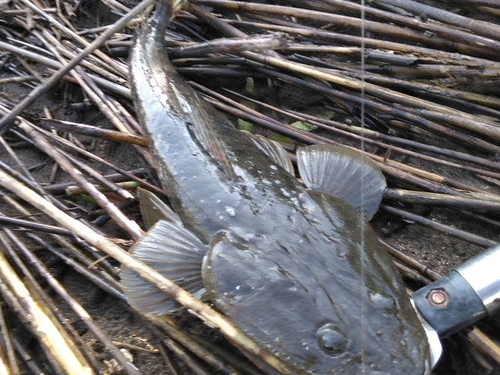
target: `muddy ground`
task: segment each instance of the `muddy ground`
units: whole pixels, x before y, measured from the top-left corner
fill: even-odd
[[[74,298],[82,304],[92,317],[114,341],[152,350],[154,353],[132,349],[133,362],[143,374],[172,374],[161,355],[157,351],[165,336],[119,300],[104,293],[90,281],[56,259],[42,247],[26,239],[28,247],[45,262]],[[391,242],[398,248],[443,275],[481,251],[483,248],[410,222],[406,222],[380,211],[372,223],[380,235]],[[85,100],[78,86],[63,82],[57,89],[37,102],[24,116],[36,122],[46,108],[51,109],[57,118],[107,128],[113,128],[97,108]],[[444,355],[434,374],[439,375],[475,375],[500,374],[500,370],[491,363],[485,363],[467,341],[465,331],[444,340]],[[78,140],[90,151],[125,170],[147,167],[146,178],[155,183],[155,176],[131,145],[78,135]],[[46,185],[68,181],[68,176],[59,170],[54,173],[54,161],[21,139],[15,133],[7,133],[5,138],[40,183]],[[428,207],[406,207],[431,219],[456,227],[492,240],[498,241],[498,228],[479,221],[467,213],[456,210]],[[271,94],[265,79],[256,82],[258,92],[254,95],[265,102],[270,96],[277,99],[277,104],[296,110],[304,110],[304,102],[315,96],[313,92],[283,84],[276,84]],[[82,323],[59,298],[54,297],[54,302],[72,325],[85,343],[99,360],[109,360],[106,351]],[[425,170],[432,168],[432,172],[500,194],[500,189],[474,178],[470,174],[455,168],[436,167],[421,161],[405,158],[405,162]],[[8,317],[15,334],[22,339],[37,363],[47,374],[52,371],[36,341],[26,332],[14,313],[9,311]],[[188,312],[182,311],[175,315],[182,327],[193,334],[202,336],[214,344],[226,348],[230,347],[221,337],[190,316]],[[86,27],[105,23],[115,18],[104,5],[91,0],[81,10],[79,22]],[[9,84],[0,86],[0,100],[17,103],[31,91],[30,84]],[[244,79],[213,81],[196,76],[189,77],[220,91],[223,86],[242,91],[245,85]],[[12,69],[23,69],[16,59],[3,57],[0,66],[0,78],[12,76]],[[474,150],[435,136],[429,143],[463,152],[474,154]],[[485,331],[493,333],[492,337],[499,339],[498,331],[499,321],[491,320],[480,325]],[[105,222],[103,229],[108,233],[120,238],[127,238],[122,230],[110,222]],[[94,211],[97,207],[78,198],[63,197],[86,211]],[[125,209],[128,215],[143,225],[137,205],[133,205]],[[192,370],[186,367],[181,359],[173,355],[179,374],[192,374]],[[1,147],[0,160],[10,165],[15,165],[13,159]],[[323,110],[322,103],[313,104],[307,108],[308,114]],[[87,162],[105,175],[113,172],[89,161]],[[415,283],[407,282],[411,288],[419,287]],[[25,365],[23,372],[27,374],[31,373]],[[351,121],[339,116],[338,121]],[[219,373],[210,368],[207,373]],[[418,140],[418,136],[412,135],[412,139]],[[124,104],[131,105],[125,99]]]

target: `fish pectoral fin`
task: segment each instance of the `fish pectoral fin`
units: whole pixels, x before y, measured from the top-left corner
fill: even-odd
[[[131,255],[147,264],[161,274],[197,297],[202,298],[206,293],[201,272],[203,259],[208,250],[207,246],[200,241],[195,235],[183,227],[160,219],[131,249]],[[144,279],[131,269],[123,268],[121,275],[121,283],[129,304],[135,309],[144,313],[149,313],[158,315],[167,313],[180,307],[174,299]]]
[[[145,189],[138,188],[138,192],[141,212],[143,216],[147,230],[150,228],[160,220],[165,220],[172,223],[182,226],[182,222],[179,216],[157,196],[153,193]]]
[[[368,222],[378,210],[387,185],[385,178],[377,164],[367,156],[356,150],[347,147],[325,144],[301,148],[297,149],[297,162],[299,172],[307,187],[327,193],[339,198],[348,203],[359,212],[360,212]]]
[[[252,140],[257,147],[277,164],[279,165],[289,172],[290,174],[295,175],[294,167],[293,166],[292,161],[288,155],[287,151],[278,143],[274,141],[268,139],[260,135],[247,132],[244,132],[249,135]]]

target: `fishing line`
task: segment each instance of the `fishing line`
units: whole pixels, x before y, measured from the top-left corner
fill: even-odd
[[[361,72],[361,89],[360,93],[362,98],[360,112],[360,121],[361,127],[364,131],[365,125],[365,107],[364,103],[365,93],[365,0],[361,0],[361,30],[360,28],[361,35],[361,52],[360,56]],[[362,247],[361,255],[362,259],[361,264],[361,275],[363,282],[361,289],[362,295],[361,302],[361,333],[364,348],[367,344],[367,337],[366,332],[368,316],[366,314],[365,298],[369,297],[364,293],[366,289],[364,284],[365,274],[364,265],[365,267],[365,227],[362,222],[360,226],[361,236],[361,249]],[[364,176],[361,180],[361,200],[363,204],[361,206],[361,214],[360,221],[365,217],[365,203],[366,199],[365,194],[365,188],[366,182]],[[360,148],[362,152],[366,149],[363,136],[360,141]],[[365,364],[362,359],[362,365],[364,368]]]

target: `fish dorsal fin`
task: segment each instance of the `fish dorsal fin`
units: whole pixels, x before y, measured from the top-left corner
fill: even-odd
[[[165,220],[178,225],[182,227],[182,222],[178,215],[167,205],[159,198],[153,193],[145,189],[138,188],[138,194],[140,202],[140,207],[147,230],[148,229],[161,220]]]
[[[247,132],[244,132],[249,135],[252,140],[257,147],[277,164],[279,165],[289,172],[290,174],[295,175],[294,167],[290,158],[286,150],[278,143],[274,141],[268,139],[260,135]]]
[[[342,146],[324,144],[300,148],[297,152],[297,161],[300,174],[305,183],[309,188],[328,193],[345,201],[362,214],[368,222],[378,210],[386,187],[386,181],[378,165],[368,157],[356,150]]]
[[[134,245],[130,254],[142,261],[198,298],[202,298],[206,293],[203,283],[201,271],[203,259],[208,249],[196,236],[186,229],[178,225],[166,221],[160,220]],[[126,268],[121,272],[121,283],[129,304],[135,309],[144,313],[156,314],[158,315],[167,313],[180,307],[178,303],[168,295],[130,269]]]

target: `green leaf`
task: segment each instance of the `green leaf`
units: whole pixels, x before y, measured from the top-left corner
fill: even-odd
[[[270,137],[269,138],[275,141],[283,143],[290,143],[294,141],[290,138],[286,136],[279,134],[275,134]]]
[[[254,128],[254,124],[251,123],[247,121],[240,119],[238,119],[238,129],[247,131],[251,133],[253,133]]]
[[[297,129],[309,132],[312,131],[316,130],[318,127],[307,122],[301,121],[297,121],[289,124]]]

